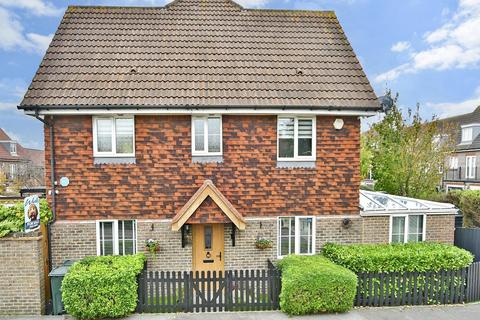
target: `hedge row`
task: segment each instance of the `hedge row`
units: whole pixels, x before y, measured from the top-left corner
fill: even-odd
[[[327,259],[321,256],[296,256],[292,255],[284,258],[277,263],[282,272],[282,288],[280,296],[280,306],[282,311],[290,315],[299,315],[332,312],[346,312],[352,308],[357,286],[357,278],[354,273],[340,266],[336,265]]]
[[[463,223],[464,227],[480,227],[480,190],[470,190],[460,191],[456,190],[446,193],[436,193],[427,197],[428,200],[436,201],[441,202],[451,203],[458,207],[463,215]]]
[[[23,201],[18,201],[11,205],[4,204],[0,204],[0,238],[6,236],[11,233],[20,232],[24,231],[24,208]],[[48,222],[52,217],[52,212],[48,205],[47,201],[44,199],[40,199],[40,211],[42,224]]]
[[[369,244],[343,245],[328,243],[323,248],[323,255],[332,261],[346,268],[355,272],[403,272],[410,271],[423,272],[445,270],[457,270],[465,267],[471,264],[473,260],[473,255],[469,252],[451,245],[435,243],[423,242],[419,243],[395,244]]]
[[[88,257],[74,264],[66,275],[62,283],[62,297],[66,311],[71,315],[81,319],[113,318],[127,315],[135,310],[137,303],[137,276],[144,267],[145,256],[142,254],[127,256],[110,256]]]

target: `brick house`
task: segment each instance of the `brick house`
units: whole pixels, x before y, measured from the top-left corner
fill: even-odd
[[[474,190],[480,190],[480,174],[479,170],[480,158],[480,105],[473,112],[439,120],[443,123],[447,123],[455,129],[454,133],[456,137],[457,145],[453,154],[448,157],[447,162],[446,169],[443,176],[442,182],[444,190],[463,190],[467,189]]]
[[[22,187],[27,187],[44,186],[44,160],[45,156],[43,150],[32,149],[23,147],[19,142],[12,138],[0,127],[0,174],[4,174],[6,177],[7,186],[12,184],[19,178],[21,178]]]
[[[304,254],[318,253],[325,242],[389,242],[389,215],[360,215],[359,186],[360,117],[373,115],[380,110],[380,105],[334,13],[330,12],[244,9],[230,0],[177,0],[166,6],[158,8],[108,7],[69,7],[37,72],[19,108],[45,122],[46,159],[49,164],[53,153],[53,166],[47,165],[47,180],[52,192],[49,198],[56,214],[51,237],[52,261],[56,266],[66,259],[79,259],[86,255],[123,254],[144,251],[147,238],[158,241],[160,248],[156,255],[149,255],[149,268],[166,270],[215,270],[238,268],[265,268],[267,262],[291,253]],[[259,238],[272,240],[272,248],[256,249],[255,242]],[[426,240],[451,241],[450,233],[437,233]],[[447,222],[431,220],[432,227],[453,224],[453,216],[448,216]]]

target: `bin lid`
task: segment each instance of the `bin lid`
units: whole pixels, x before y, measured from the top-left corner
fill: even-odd
[[[49,274],[50,277],[63,277],[68,271],[70,267],[70,265],[66,266],[61,266],[53,269]]]

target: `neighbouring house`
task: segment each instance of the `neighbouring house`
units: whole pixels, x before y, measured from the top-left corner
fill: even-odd
[[[375,115],[380,109],[380,104],[334,13],[329,11],[305,11],[245,9],[230,0],[178,0],[159,8],[75,6],[69,7],[19,108],[45,123],[48,198],[57,217],[51,228],[51,248],[53,265],[90,255],[127,254],[146,251],[145,242],[150,239],[158,243],[158,253],[149,255],[148,268],[160,270],[217,270],[241,268],[265,268],[268,262],[289,254],[315,254],[327,243],[391,242],[391,215],[409,216],[409,210],[386,210],[372,214],[361,214],[359,195],[360,179],[360,117]],[[395,221],[396,233],[417,234],[416,240],[453,241],[454,212],[431,212],[425,207],[421,217]],[[258,240],[264,240],[262,249],[257,248]],[[49,166],[53,155],[54,167]]]
[[[454,153],[448,156],[447,161],[442,180],[442,186],[445,191],[454,190],[480,190],[480,174],[479,170],[480,158],[480,105],[473,112],[453,117],[441,119],[441,123],[446,123],[454,128],[454,132],[457,144]]]
[[[0,127],[0,174],[5,175],[6,179],[7,189],[17,183],[17,187],[37,187],[44,186],[44,163],[45,155],[43,150],[32,149],[23,147],[19,142],[9,137],[7,133]]]

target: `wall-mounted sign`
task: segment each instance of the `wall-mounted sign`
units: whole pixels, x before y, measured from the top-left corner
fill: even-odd
[[[24,199],[24,205],[25,227],[25,232],[30,232],[38,229],[40,225],[40,215],[39,198],[36,194],[28,197]]]

